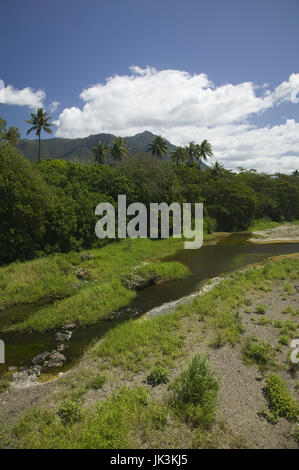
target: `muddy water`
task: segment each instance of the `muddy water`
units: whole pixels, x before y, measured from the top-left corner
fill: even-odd
[[[167,261],[179,261],[188,266],[192,274],[188,278],[149,287],[139,292],[137,296],[128,307],[117,313],[116,318],[111,320],[100,321],[93,325],[74,330],[73,336],[65,353],[68,360],[67,367],[72,366],[82,355],[87,346],[92,342],[102,337],[109,329],[130,318],[138,316],[147,311],[164,303],[176,300],[198,290],[204,281],[215,276],[241,268],[248,264],[261,261],[272,256],[299,252],[299,244],[277,244],[255,245],[247,242],[248,234],[233,234],[226,238],[221,239],[218,245],[205,246],[198,250],[181,250],[171,257],[166,257]],[[46,350],[51,350],[55,348],[55,331],[44,333],[1,333],[0,337],[4,340],[6,348],[6,365],[0,365],[0,374],[7,370],[8,366],[29,366],[33,357]],[[25,318],[34,311],[49,303],[51,299],[45,299],[34,305],[21,305],[0,313],[0,329],[6,324],[10,324]]]

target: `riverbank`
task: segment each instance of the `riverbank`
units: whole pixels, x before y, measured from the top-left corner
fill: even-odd
[[[252,232],[251,238],[249,238],[249,242],[257,244],[276,243],[299,243],[299,222],[297,221],[292,223],[283,223],[285,224],[270,227],[263,230],[256,230]]]
[[[136,296],[136,291],[127,287],[125,281],[134,275],[139,276],[140,282],[162,282],[166,280],[181,278],[189,274],[187,268],[178,263],[159,263],[158,260],[174,253],[183,246],[183,241],[179,239],[168,239],[157,241],[153,241],[146,239],[126,239],[97,250],[80,253],[71,253],[63,255],[53,255],[23,263],[13,263],[6,267],[0,268],[0,295],[2,311],[13,305],[38,303],[43,298],[57,300],[27,315],[24,319],[3,327],[3,331],[44,331],[55,328],[63,327],[66,323],[75,322],[81,326],[94,323],[100,319],[110,318],[116,310],[128,304]],[[149,265],[142,266],[145,262]]]
[[[80,363],[72,370],[53,382],[27,388],[26,391],[9,389],[0,396],[1,447],[58,448],[62,447],[113,448],[135,447],[166,448],[218,447],[227,448],[296,448],[296,422],[282,409],[277,411],[272,401],[265,395],[272,373],[282,379],[287,391],[283,395],[283,402],[286,407],[292,402],[290,397],[298,400],[298,371],[289,358],[289,339],[298,337],[298,294],[299,258],[298,254],[267,261],[264,265],[235,273],[204,294],[166,314],[129,320],[108,331],[102,339],[91,346]],[[206,407],[199,403],[193,405],[199,420],[190,420],[186,412],[187,402],[179,412],[171,398],[182,370],[187,368],[196,353],[209,353],[209,367],[216,375],[219,388],[215,414],[208,419]],[[149,375],[156,378],[156,387],[148,379]]]

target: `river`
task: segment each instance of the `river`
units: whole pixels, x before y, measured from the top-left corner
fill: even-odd
[[[222,238],[217,245],[204,246],[198,250],[181,250],[173,256],[166,258],[162,261],[180,261],[190,269],[192,275],[186,278],[152,286],[138,292],[137,297],[124,309],[118,312],[114,320],[102,320],[93,325],[75,329],[68,348],[65,352],[67,359],[67,365],[60,371],[73,366],[82,355],[89,344],[103,336],[107,330],[114,327],[121,322],[133,317],[137,317],[150,310],[165,303],[173,301],[197,291],[206,280],[241,268],[249,264],[258,262],[272,256],[299,252],[299,243],[274,244],[256,245],[248,242],[248,233],[235,233],[226,238]],[[33,357],[46,350],[50,351],[57,346],[54,340],[55,332],[50,331],[45,333],[1,333],[0,337],[4,340],[6,352],[6,363],[0,366],[0,375],[4,373],[9,366],[29,366]],[[50,299],[45,299],[33,305],[19,305],[0,313],[0,329],[9,321],[19,321],[27,315],[42,307],[45,303],[49,303]]]

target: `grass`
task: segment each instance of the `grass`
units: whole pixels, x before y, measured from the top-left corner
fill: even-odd
[[[270,343],[264,341],[260,341],[255,337],[250,337],[246,339],[246,340],[244,345],[242,349],[243,357],[244,361],[249,364],[257,364],[261,370],[265,370],[269,366],[274,364],[274,354],[272,351]]]
[[[114,367],[121,367],[126,370],[136,371],[147,369],[151,367],[157,362],[164,366],[172,364],[174,359],[178,357],[180,353],[180,349],[183,343],[182,336],[179,331],[179,325],[180,313],[147,318],[133,319],[119,325],[115,328],[108,331],[103,341],[94,347],[93,354],[99,356],[107,361]]]
[[[133,435],[147,418],[148,395],[144,388],[140,387],[135,389],[123,388],[104,401],[91,409],[82,410],[77,403],[69,401],[63,403],[57,413],[37,408],[26,414],[13,429],[14,433],[23,448],[37,449],[44,448],[71,448],[106,449],[129,448],[133,446]]]
[[[266,218],[261,218],[253,220],[253,221],[249,227],[248,230],[250,232],[260,231],[269,229],[277,227],[283,224],[283,222],[278,222],[270,220],[272,219]]]
[[[152,263],[148,264],[138,267],[131,272],[125,273],[122,279],[124,286],[130,289],[138,289],[152,284],[156,284],[167,281],[184,278],[191,274],[189,270],[186,266],[181,263],[173,261],[174,262],[168,262]]]
[[[218,381],[214,373],[211,369],[207,356],[200,354],[196,354],[192,359],[189,365],[177,378],[171,386],[171,396],[170,400],[173,408],[183,420],[197,427],[208,429],[214,421],[217,408],[218,386]]]
[[[169,371],[164,367],[160,365],[156,365],[156,366],[152,368],[147,378],[147,383],[153,386],[157,386],[158,385],[167,383],[169,381],[168,377]]]
[[[110,318],[116,310],[128,304],[136,294],[122,284],[122,277],[145,261],[150,262],[173,253],[183,246],[183,242],[179,239],[167,239],[159,241],[152,241],[148,239],[126,239],[117,243],[89,252],[95,257],[89,260],[82,261],[80,253],[75,253],[44,258],[20,264],[12,263],[10,275],[6,268],[0,268],[0,277],[5,272],[5,287],[11,295],[6,294],[7,302],[30,302],[46,295],[58,295],[68,295],[72,292],[71,296],[55,302],[50,306],[39,309],[23,321],[9,326],[6,330],[13,331],[41,331],[62,326],[69,321],[73,321],[83,325],[95,323],[99,319]],[[171,262],[167,263],[158,263],[146,265],[139,269],[142,276],[153,274],[161,281],[183,277],[189,274],[188,269],[180,263]],[[77,268],[88,270],[90,281],[78,281],[74,273]],[[37,279],[35,272],[36,267],[41,277],[45,271],[45,279],[35,286]],[[44,284],[53,282],[58,288],[43,289]],[[74,281],[80,286],[77,290],[73,288]],[[25,283],[26,287],[22,286],[21,278],[26,279]],[[13,297],[15,291],[20,291],[18,297]],[[19,268],[21,269],[18,277],[17,273]],[[35,292],[33,296],[30,289]]]

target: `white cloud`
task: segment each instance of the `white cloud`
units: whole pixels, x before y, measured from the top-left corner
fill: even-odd
[[[49,106],[49,111],[52,113],[54,113],[58,108],[60,104],[58,101],[53,101]]]
[[[45,98],[45,92],[41,90],[34,91],[31,87],[27,87],[20,90],[16,89],[10,85],[5,86],[4,81],[0,79],[0,103],[4,104],[24,106],[27,106],[33,109],[38,108],[43,106],[43,101]]]
[[[107,79],[105,83],[94,84],[81,92],[80,96],[84,103],[83,108],[76,107],[66,108],[61,112],[56,123],[58,127],[56,135],[64,137],[82,137],[103,132],[123,136],[133,135],[146,129],[157,134],[161,134],[175,144],[185,145],[191,140],[200,141],[206,137],[212,144],[215,158],[222,161],[229,167],[234,168],[238,166],[251,167],[271,172],[280,170],[289,171],[294,169],[299,158],[299,124],[290,119],[283,124],[271,127],[257,128],[250,124],[251,116],[259,114],[283,101],[298,102],[297,94],[299,90],[299,74],[293,74],[271,92],[266,84],[259,87],[251,82],[215,86],[205,74],[191,74],[178,70],[157,70],[150,67],[143,68],[132,66],[129,75],[116,75]],[[297,151],[297,157],[291,154]]]
[[[299,97],[297,97],[297,96],[299,92],[299,74],[291,74],[288,81],[285,81],[282,83],[277,87],[276,88],[274,92],[274,96],[277,101],[290,101],[293,103],[299,103]]]

